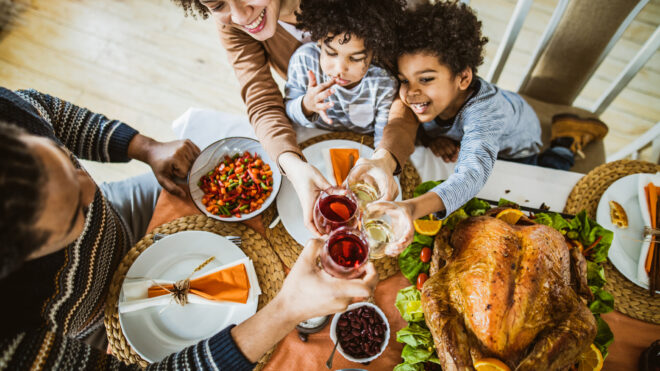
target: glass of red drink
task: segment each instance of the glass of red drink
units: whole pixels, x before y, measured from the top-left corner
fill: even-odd
[[[320,233],[327,234],[336,229],[343,226],[354,227],[359,227],[359,213],[357,197],[348,189],[341,187],[331,187],[322,191],[316,201],[313,214],[315,226]]]
[[[369,245],[365,236],[361,231],[353,228],[345,227],[340,227],[332,232],[326,241],[320,257],[322,267],[328,273],[339,278],[351,279],[359,276],[364,272],[364,268],[369,256]]]

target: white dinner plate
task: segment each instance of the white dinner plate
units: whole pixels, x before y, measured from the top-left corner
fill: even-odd
[[[238,324],[257,312],[258,296],[253,299],[245,304],[235,303],[227,303],[212,305],[189,303],[182,307],[174,302],[166,306],[151,307],[136,311],[118,314],[123,333],[130,345],[141,357],[150,362],[159,361],[170,354],[210,337],[231,324]],[[156,242],[140,254],[128,271],[126,277],[143,278],[158,278],[175,281],[188,277],[194,269],[211,256],[216,258],[202,269],[199,274],[246,257],[243,251],[225,238],[210,232],[198,231],[183,231],[166,237]],[[251,286],[258,288],[258,283],[250,282]],[[123,294],[119,294],[122,301]]]
[[[302,210],[298,197],[291,182],[284,177],[279,195],[276,200],[278,212],[285,228],[290,235],[301,245],[305,245],[308,240],[314,236],[304,225]],[[329,140],[316,143],[302,150],[303,154],[309,163],[316,167],[332,185],[336,184],[329,158],[329,149],[334,148],[354,148],[359,150],[359,157],[370,158],[374,151],[372,148],[350,140]],[[394,177],[399,187],[399,194],[395,200],[401,200],[401,187],[398,177]]]
[[[643,230],[644,226],[638,196],[638,182],[640,174],[634,174],[619,179],[610,186],[602,195],[597,209],[596,220],[601,226],[612,231],[614,235],[608,256],[613,265],[630,281],[647,290],[649,285],[638,279],[637,270],[643,243]],[[627,215],[628,221],[628,228],[622,229],[612,224],[610,216],[610,210],[609,201],[615,201],[623,207]]]

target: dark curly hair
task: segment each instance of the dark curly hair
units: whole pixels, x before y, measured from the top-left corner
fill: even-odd
[[[403,15],[406,0],[305,0],[300,3],[300,12],[296,12],[297,28],[309,32],[312,39],[323,42],[332,40],[337,35],[345,33],[344,40],[339,40],[340,44],[347,42],[354,36],[362,39],[366,49],[374,52],[374,62],[382,64],[385,55],[396,46],[397,39],[396,32]]]
[[[207,19],[211,12],[208,8],[201,3],[200,0],[170,0],[174,3],[182,7],[186,16],[190,15],[195,18],[198,15],[202,17],[203,19]]]
[[[38,219],[45,194],[42,190],[47,180],[41,160],[34,156],[21,137],[28,135],[24,130],[16,126],[0,122],[0,180],[0,239],[2,243],[0,249],[0,279],[18,268],[29,255],[43,245],[49,236],[48,232],[34,229],[34,224]]]
[[[478,68],[483,62],[483,46],[488,42],[488,38],[482,36],[481,28],[482,24],[477,18],[472,9],[463,3],[438,1],[435,5],[421,4],[413,10],[406,11],[398,37],[399,38],[398,49],[394,54],[389,55],[394,63],[397,57],[404,54],[427,53],[438,56],[442,64],[447,65],[454,74],[458,74],[469,66],[475,76]]]

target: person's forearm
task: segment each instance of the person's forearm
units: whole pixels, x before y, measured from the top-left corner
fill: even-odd
[[[412,206],[411,209],[411,213],[413,220],[423,217],[432,213],[439,212],[445,210],[445,206],[442,200],[436,193],[432,192],[428,192],[424,194],[415,198],[404,201]]]
[[[392,174],[396,171],[398,163],[395,157],[387,150],[380,148],[382,149],[377,149],[374,153],[371,158],[373,160],[380,160],[383,167],[389,174]]]
[[[295,328],[296,324],[306,319],[304,318],[297,318],[293,309],[287,306],[283,299],[276,297],[254,315],[242,323],[233,328],[231,332],[232,337],[236,345],[247,359],[251,362],[255,362],[285,336]]]
[[[284,152],[279,156],[278,161],[279,165],[285,173],[290,175],[295,173],[297,167],[305,162],[297,153],[291,152]]]
[[[149,156],[149,152],[153,146],[158,142],[153,139],[145,136],[141,134],[136,134],[133,138],[129,143],[128,150],[128,154],[127,152],[129,158],[138,160],[148,164]]]

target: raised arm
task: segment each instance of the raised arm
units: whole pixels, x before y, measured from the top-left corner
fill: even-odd
[[[363,277],[349,280],[332,277],[317,266],[316,262],[323,244],[322,240],[315,239],[308,242],[275,298],[253,316],[237,326],[228,327],[210,338],[170,355],[161,361],[148,366],[147,370],[229,370],[233,371],[252,370],[256,361],[291,331],[303,320],[344,310],[354,298],[365,298],[371,295],[378,281],[378,275],[372,263],[368,263]],[[135,366],[126,366],[110,355],[94,349],[83,343],[46,330],[37,330],[0,338],[1,365],[6,365],[7,369],[18,370],[34,368],[55,369],[129,369],[140,370]]]
[[[101,114],[95,113],[58,98],[31,89],[16,92],[17,95],[34,107],[42,118],[52,126],[55,135],[61,143],[79,158],[89,160],[103,162],[129,162],[128,149],[130,141],[138,134],[136,130],[118,120],[112,120]]]
[[[440,197],[445,208],[445,215],[449,215],[475,196],[484,186],[493,168],[499,149],[498,139],[503,125],[503,117],[496,113],[489,114],[485,112],[473,112],[465,119],[464,132],[457,162],[454,172],[447,180],[431,190],[435,194]]]
[[[272,75],[266,51],[262,43],[256,40],[242,31],[230,26],[225,26],[218,23],[221,41],[227,53],[229,61],[233,68],[241,87],[241,96],[246,105],[249,118],[257,137],[265,148],[271,158],[279,163],[279,156],[286,152],[292,152],[302,159],[302,153],[298,147],[296,140],[296,134],[288,117],[287,116],[282,95]]]
[[[388,122],[383,129],[382,139],[380,141],[372,158],[381,161],[381,166],[389,170],[393,173],[399,173],[407,160],[414,150],[415,141],[417,130],[419,123],[414,114],[409,108],[404,105],[400,98],[395,98],[390,108],[389,113]]]

